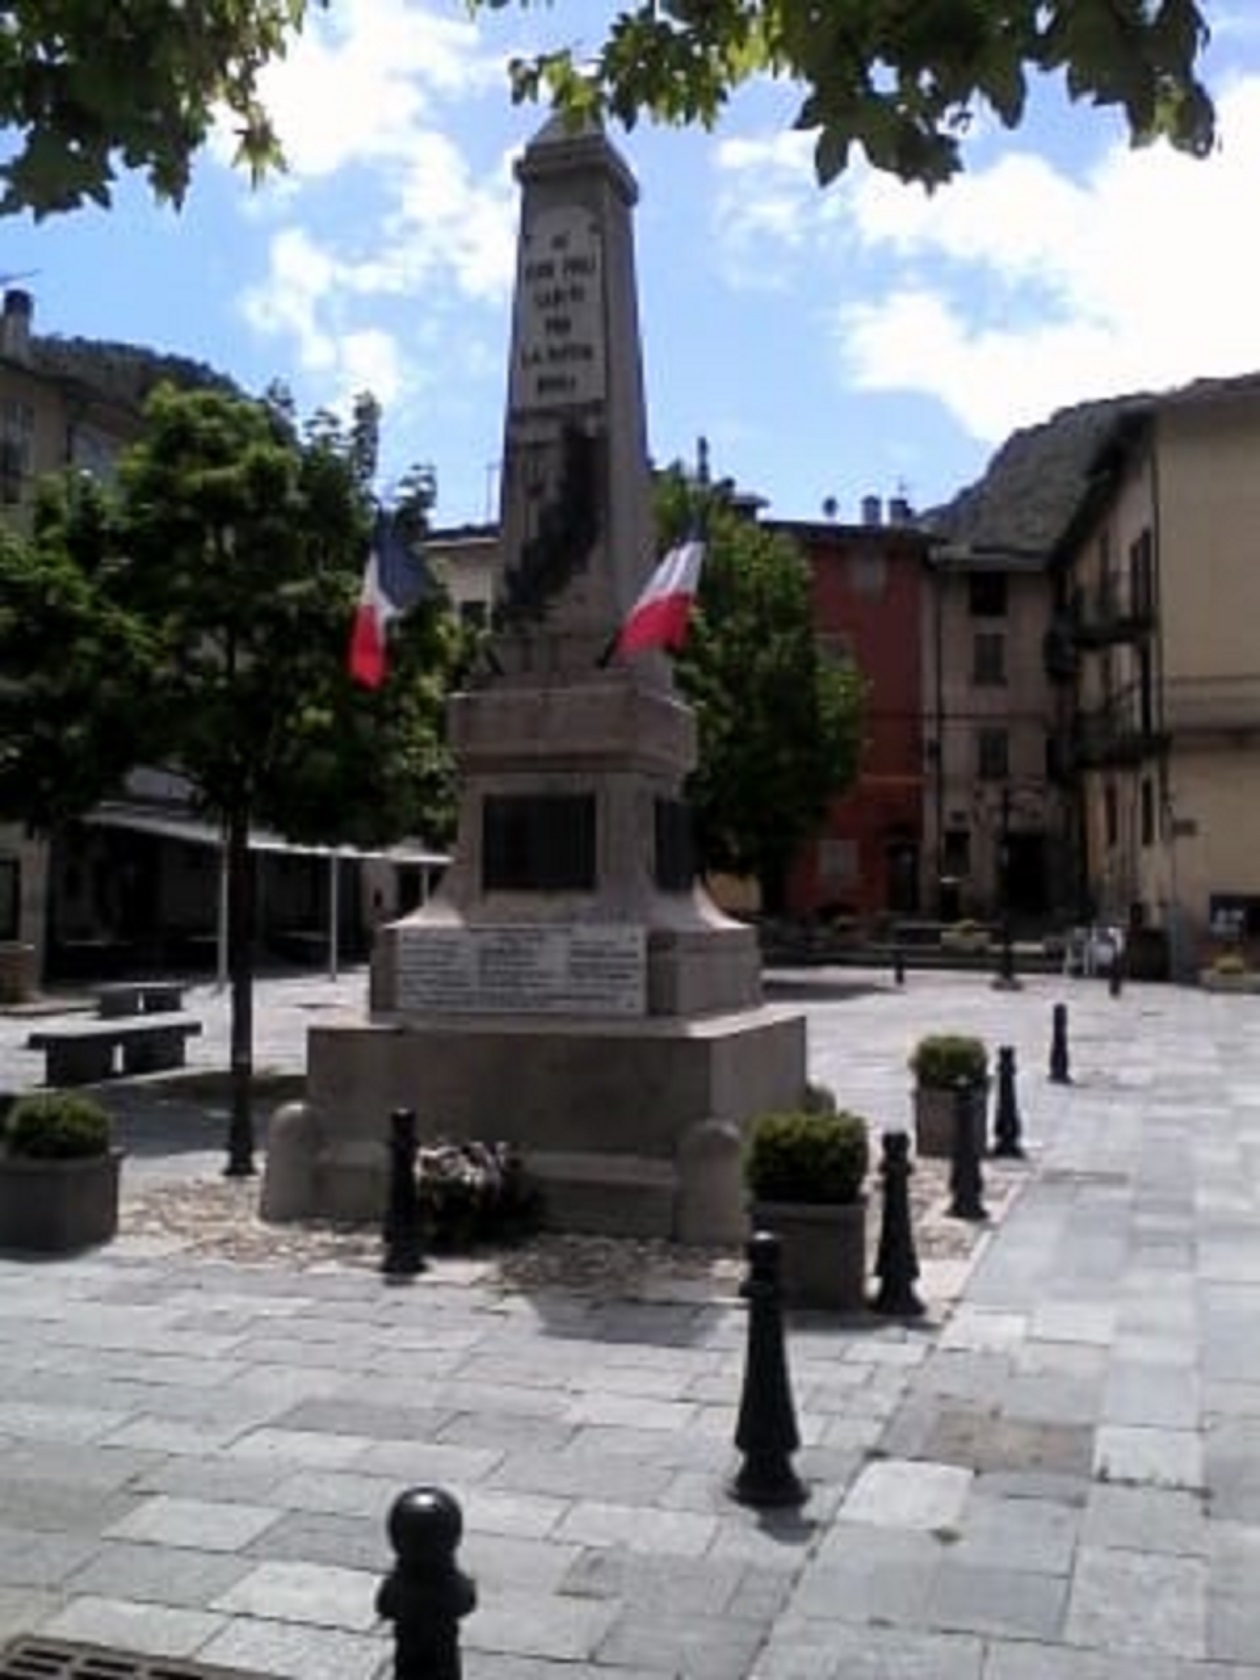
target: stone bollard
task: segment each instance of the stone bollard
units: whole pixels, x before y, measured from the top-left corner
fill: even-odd
[[[950,1176],[951,1201],[948,1216],[969,1221],[983,1221],[989,1217],[983,1205],[983,1180],[981,1162],[981,1130],[976,1123],[975,1104],[981,1094],[972,1083],[964,1079],[956,1083],[954,1089],[954,1134]]]
[[[459,1645],[459,1621],[476,1607],[476,1584],[458,1568],[455,1556],[464,1524],[458,1502],[445,1489],[417,1485],[404,1491],[392,1504],[386,1528],[396,1561],[377,1591],[376,1610],[380,1617],[395,1624],[393,1680],[461,1680],[462,1669]]]
[[[927,1309],[915,1292],[914,1285],[919,1276],[919,1267],[914,1242],[909,1196],[909,1180],[914,1170],[909,1158],[910,1138],[903,1130],[883,1134],[880,1173],[883,1190],[882,1216],[875,1268],[881,1285],[870,1303],[873,1311],[888,1316],[920,1317]]]
[[[389,1178],[383,1229],[383,1255],[381,1269],[385,1275],[396,1278],[413,1276],[425,1269],[421,1242],[419,1205],[415,1177],[415,1166],[418,1150],[415,1112],[409,1109],[397,1108],[391,1113],[389,1147]]]
[[[739,1292],[749,1303],[746,1364],[734,1445],[745,1455],[729,1491],[738,1502],[757,1507],[799,1506],[809,1495],[789,1462],[799,1443],[785,1347],[779,1278],[780,1239],[768,1231],[755,1232],[745,1247],[750,1271]]]
[[[1060,1003],[1053,1006],[1052,1025],[1052,1039],[1049,1068],[1049,1077],[1051,1082],[1065,1084],[1070,1083],[1068,1036],[1068,1013],[1066,1004]]]
[[[1024,1152],[1021,1142],[1021,1121],[1018,1109],[1016,1090],[1016,1064],[1014,1047],[1004,1046],[998,1049],[997,1093],[994,1132],[995,1139],[992,1155],[999,1158],[1024,1158]]]

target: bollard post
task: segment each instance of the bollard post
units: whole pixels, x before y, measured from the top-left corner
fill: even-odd
[[[1123,981],[1123,959],[1118,951],[1113,954],[1109,967],[1108,976],[1109,995],[1114,998],[1121,996]]]
[[[1066,1003],[1054,1004],[1052,1019],[1052,1041],[1050,1054],[1049,1077],[1051,1082],[1065,1084],[1070,1082],[1068,1036],[1068,1013]]]
[[[899,987],[905,985],[905,962],[904,953],[900,945],[895,945],[892,952],[893,970],[895,984]]]
[[[419,1204],[415,1175],[415,1166],[418,1150],[415,1112],[409,1109],[399,1107],[391,1113],[389,1145],[389,1179],[383,1229],[382,1273],[391,1277],[410,1277],[425,1270],[421,1241]]]
[[[883,1190],[881,1227],[875,1267],[880,1286],[871,1302],[872,1310],[883,1315],[916,1317],[926,1313],[925,1305],[915,1292],[914,1285],[920,1274],[914,1242],[909,1197],[909,1180],[914,1170],[909,1158],[910,1137],[903,1130],[883,1134],[880,1173]]]
[[[995,1139],[992,1155],[999,1158],[1024,1158],[1024,1152],[1021,1142],[1021,1124],[1016,1095],[1016,1064],[1014,1047],[1004,1046],[998,1049],[997,1095],[994,1131]]]
[[[798,1506],[808,1498],[807,1490],[794,1473],[790,1460],[799,1443],[783,1330],[780,1283],[780,1241],[777,1235],[763,1231],[754,1233],[746,1247],[750,1271],[739,1292],[748,1303],[748,1330],[744,1380],[734,1442],[744,1457],[729,1492],[740,1503],[758,1507]]]
[[[976,1123],[975,1103],[980,1099],[983,1089],[962,1078],[954,1086],[954,1134],[950,1176],[951,1202],[948,1212],[950,1217],[979,1222],[989,1218],[983,1203],[983,1187],[980,1128]]]
[[[462,1512],[455,1498],[440,1487],[417,1486],[405,1490],[392,1504],[386,1528],[395,1557],[394,1567],[379,1586],[376,1599],[376,1614],[395,1625],[393,1680],[461,1680],[462,1668],[459,1644],[459,1621],[476,1607],[476,1584],[458,1568],[455,1555],[463,1530]]]

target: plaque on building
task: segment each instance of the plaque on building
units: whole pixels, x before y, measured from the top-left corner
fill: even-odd
[[[696,867],[692,813],[690,805],[684,800],[658,797],[655,802],[655,878],[657,886],[664,891],[688,891],[694,882]]]
[[[596,804],[594,794],[563,795],[543,794],[511,795],[487,794],[482,804],[483,891],[594,891],[596,886]]]
[[[605,343],[602,318],[603,270],[601,235],[596,218],[577,205],[562,205],[537,214],[523,240],[517,281],[514,363],[511,381],[509,408],[520,414],[537,414],[603,402],[606,394]]]
[[[640,927],[577,924],[566,926],[503,926],[408,929],[398,943],[397,1002],[401,1010],[445,1013],[559,1014],[634,1017],[646,1014],[646,931]]]

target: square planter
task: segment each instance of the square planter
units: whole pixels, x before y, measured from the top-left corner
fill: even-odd
[[[12,1156],[0,1157],[0,1248],[47,1254],[70,1253],[110,1241],[117,1232],[121,1149],[112,1149],[105,1155],[51,1160]]]
[[[915,1151],[918,1156],[952,1159],[954,1150],[956,1093],[950,1089],[920,1086],[914,1090],[915,1130]],[[989,1081],[972,1087],[969,1105],[972,1125],[975,1131],[977,1152],[981,1157],[985,1153]]]
[[[756,1202],[750,1207],[753,1229],[773,1232],[780,1238],[782,1299],[787,1306],[853,1311],[864,1307],[866,1299],[866,1197],[851,1203],[823,1204]]]

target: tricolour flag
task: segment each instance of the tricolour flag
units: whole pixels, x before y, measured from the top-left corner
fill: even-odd
[[[701,538],[691,535],[668,551],[659,563],[625,619],[616,640],[616,652],[626,655],[655,648],[679,650],[685,642],[692,605],[698,587],[705,546]]]
[[[387,626],[432,590],[432,580],[423,559],[410,548],[399,533],[392,517],[383,511],[378,513],[351,636],[348,662],[351,676],[366,687],[374,688],[380,686],[387,672]]]

